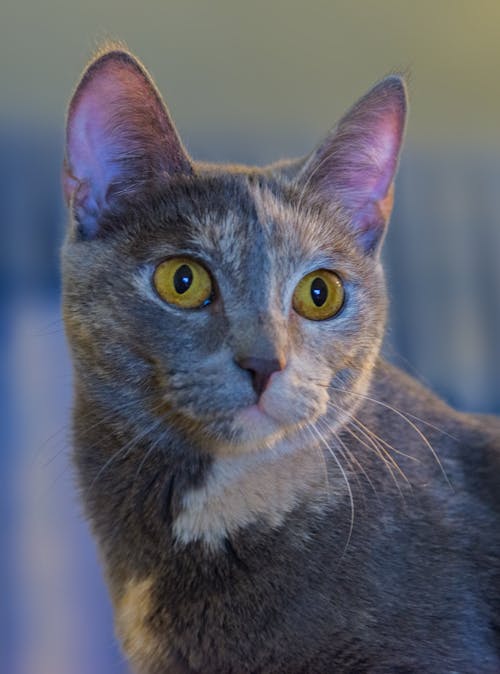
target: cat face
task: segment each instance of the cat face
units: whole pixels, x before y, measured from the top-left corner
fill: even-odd
[[[81,390],[110,413],[141,430],[161,436],[163,429],[175,427],[212,454],[236,453],[268,447],[328,414],[330,425],[341,425],[357,406],[357,394],[366,389],[382,337],[385,317],[385,293],[378,252],[392,202],[392,183],[404,126],[405,92],[399,78],[388,78],[354,107],[307,160],[258,169],[195,165],[187,156],[157,92],[142,67],[125,52],[110,52],[98,58],[86,72],[70,107],[64,188],[75,219],[64,250],[65,318]]]

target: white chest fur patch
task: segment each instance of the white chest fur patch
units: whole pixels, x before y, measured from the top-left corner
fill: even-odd
[[[183,496],[182,509],[172,525],[177,542],[186,544],[195,541],[202,541],[212,548],[218,548],[227,535],[258,521],[264,521],[273,528],[281,525],[287,515],[300,503],[307,499],[308,505],[317,511],[322,510],[332,489],[332,481],[327,476],[324,458],[319,447],[282,452],[277,446],[272,450],[240,456],[216,458],[206,482],[202,487],[190,490]]]

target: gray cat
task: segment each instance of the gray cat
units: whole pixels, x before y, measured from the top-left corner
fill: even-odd
[[[72,218],[63,252],[64,316],[74,364],[74,455],[80,490],[101,554],[114,607],[117,633],[135,671],[144,674],[173,672],[247,674],[429,672],[500,673],[500,424],[498,419],[459,414],[378,356],[386,317],[386,296],[379,252],[392,207],[394,177],[405,127],[406,95],[403,81],[396,75],[383,80],[362,98],[308,158],[257,168],[194,163],[186,152],[159,94],[143,66],[123,48],[114,45],[98,54],[84,73],[69,106],[64,187]]]

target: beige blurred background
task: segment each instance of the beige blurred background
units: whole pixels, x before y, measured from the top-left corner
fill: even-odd
[[[147,65],[159,83],[185,137],[213,154],[223,133],[244,134],[258,142],[260,135],[276,136],[273,146],[285,153],[306,151],[306,142],[322,133],[353,100],[382,75],[394,70],[410,71],[413,114],[408,138],[412,141],[454,140],[461,137],[497,142],[500,137],[500,3],[494,0],[461,1],[350,0],[275,1],[263,2],[164,0],[98,2],[3,0],[0,12],[0,47],[1,119],[8,122],[54,126],[62,123],[65,104],[86,59],[100,40],[107,37],[124,39]]]
[[[500,1],[461,2],[337,0],[246,2],[173,0],[123,1],[2,0],[0,11],[0,550],[0,672],[7,674],[124,674],[127,669],[114,641],[110,610],[93,544],[80,514],[68,459],[71,374],[59,312],[59,250],[66,218],[59,187],[65,107],[82,69],[96,45],[105,38],[121,38],[142,59],[155,78],[173,114],[186,145],[196,158],[258,163],[308,152],[340,115],[379,78],[395,70],[409,73],[411,101],[410,125],[397,185],[395,209],[385,251],[392,307],[386,351],[392,359],[428,383],[451,403],[465,410],[500,413]]]

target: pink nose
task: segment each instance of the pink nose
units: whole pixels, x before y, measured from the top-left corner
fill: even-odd
[[[251,375],[253,388],[259,397],[263,393],[267,386],[270,378],[274,372],[282,370],[284,367],[284,363],[277,359],[267,359],[255,357],[245,357],[236,361],[240,368],[248,371]]]

